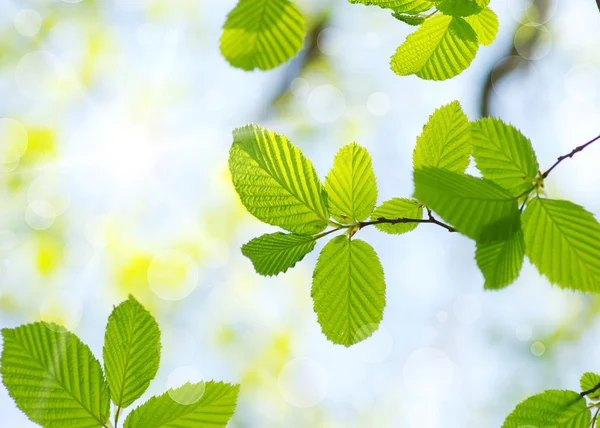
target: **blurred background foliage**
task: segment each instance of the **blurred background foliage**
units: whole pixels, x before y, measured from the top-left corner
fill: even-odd
[[[497,427],[520,399],[547,388],[574,388],[581,371],[597,371],[600,301],[594,296],[553,289],[528,264],[516,284],[498,293],[484,292],[469,240],[425,227],[406,237],[384,236],[373,230],[360,233],[376,247],[386,271],[388,291],[384,321],[373,338],[348,350],[331,345],[320,332],[310,298],[310,280],[316,257],[312,255],[284,277],[260,278],[239,251],[240,245],[264,231],[263,225],[244,211],[230,183],[226,162],[233,128],[255,121],[289,137],[313,162],[323,179],[339,146],[355,141],[371,151],[382,200],[412,194],[411,155],[415,140],[428,116],[438,107],[458,98],[472,120],[489,113],[504,118],[531,138],[542,167],[598,134],[600,122],[600,16],[594,0],[492,0],[502,25],[496,43],[480,51],[472,67],[451,81],[436,83],[392,74],[388,59],[411,29],[395,20],[388,11],[337,1],[297,0],[307,19],[308,35],[300,55],[275,71],[247,73],[231,68],[217,51],[221,27],[236,1],[160,0],[0,0],[0,327],[11,327],[40,318],[62,322],[78,334],[100,357],[104,324],[113,306],[131,293],[153,311],[163,329],[164,356],[159,373],[144,399],[163,390],[171,375],[242,382],[239,409],[230,427]],[[600,148],[591,146],[585,153],[559,167],[546,185],[550,196],[567,197],[600,215],[598,164]],[[29,427],[4,388],[0,388],[0,412],[4,426]]]

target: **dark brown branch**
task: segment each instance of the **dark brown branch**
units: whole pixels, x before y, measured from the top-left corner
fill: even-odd
[[[559,165],[562,161],[568,158],[572,158],[575,154],[583,150],[588,146],[595,142],[595,141],[600,140],[600,134],[599,136],[593,139],[585,144],[582,145],[577,147],[568,154],[563,156],[560,156],[557,160],[547,171],[542,174],[542,178],[546,178],[555,167]]]
[[[362,228],[370,225],[383,224],[388,224],[413,223],[432,223],[444,228],[450,232],[456,232],[456,229],[436,219],[432,214],[431,210],[428,209],[428,219],[401,218],[391,219],[381,217],[374,221],[362,222],[359,223],[360,228]]]
[[[586,391],[581,392],[580,395],[582,397],[584,397],[595,392],[600,389],[600,383],[598,384],[592,388]]]
[[[592,421],[591,428],[594,428],[596,426],[596,422],[598,417],[599,411],[600,413],[600,408],[598,408],[595,413]],[[598,0],[599,1],[600,3],[600,0]]]

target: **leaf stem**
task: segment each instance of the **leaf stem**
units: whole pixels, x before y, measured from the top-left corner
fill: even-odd
[[[411,223],[432,223],[444,228],[450,232],[456,232],[456,229],[436,219],[433,215],[430,209],[427,209],[428,215],[428,219],[402,218],[390,219],[382,217],[378,218],[374,221],[362,222],[359,223],[360,228],[372,225],[381,224],[388,224]]]
[[[566,155],[560,156],[554,164],[546,171],[542,174],[542,178],[546,178],[554,168],[558,166],[562,161],[568,158],[572,158],[575,154],[583,150],[588,146],[595,142],[595,141],[600,140],[600,135],[590,141],[584,144],[573,149],[570,153]],[[600,0],[596,0],[598,1],[600,7]]]
[[[337,227],[328,231],[323,232],[314,236],[313,237],[314,240],[317,240],[330,234],[340,230],[343,228],[347,228],[347,226],[345,226],[339,225],[342,227]]]
[[[115,422],[115,428],[117,427],[118,420],[120,415],[121,407],[122,406],[118,406],[116,410],[114,424]]]

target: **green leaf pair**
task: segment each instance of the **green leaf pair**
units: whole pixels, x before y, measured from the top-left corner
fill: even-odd
[[[317,240],[335,232],[346,232],[328,243],[321,252],[313,275],[312,294],[315,309],[324,334],[334,343],[349,346],[369,336],[380,323],[385,305],[385,285],[383,271],[375,251],[369,244],[353,238],[362,228],[373,225],[383,232],[399,235],[413,230],[421,223],[432,223],[463,234],[477,242],[476,261],[484,276],[486,289],[500,289],[512,283],[519,275],[525,255],[552,282],[562,287],[585,291],[600,291],[600,226],[591,214],[571,202],[540,198],[545,174],[541,174],[531,142],[515,128],[497,119],[488,118],[470,123],[457,101],[442,107],[432,114],[417,141],[413,156],[415,192],[412,198],[393,198],[376,207],[378,193],[370,156],[365,149],[353,143],[342,148],[335,157],[333,167],[322,184],[312,163],[285,137],[253,125],[234,130],[229,165],[234,187],[247,210],[263,222],[279,227],[291,233],[276,232],[253,239],[242,247],[243,254],[249,258],[260,275],[276,275],[293,267],[314,249]],[[482,178],[465,174],[472,155]],[[447,224],[437,221],[432,212],[438,214]],[[422,217],[425,208],[429,216]]]
[[[563,390],[549,390],[528,398],[516,406],[514,410],[505,421],[502,428],[522,428],[526,427],[551,428],[587,428],[594,425],[598,416],[600,393],[600,376],[593,373],[585,373],[580,380],[582,392]],[[585,397],[591,400],[589,405]]]
[[[412,26],[420,26],[413,34],[409,35],[404,43],[400,45],[391,59],[391,68],[396,74],[404,76],[413,74],[425,80],[444,80],[454,77],[467,69],[476,56],[479,45],[489,46],[495,40],[498,30],[499,24],[497,15],[488,7],[489,0],[352,0],[348,0],[352,3],[358,3],[366,5],[373,5],[392,10],[395,18]],[[434,8],[434,13],[422,14]]]
[[[4,342],[0,370],[4,384],[19,408],[34,422],[49,428],[113,427],[110,421],[110,400],[116,407],[114,422],[116,427],[121,411],[128,407],[144,393],[157,372],[160,360],[160,330],[153,316],[131,296],[117,307],[109,317],[103,349],[104,372],[89,348],[74,334],[57,325],[40,322],[2,330]],[[225,427],[235,409],[239,386],[213,382],[201,382],[196,384],[188,384],[153,398],[130,413],[124,424],[125,428],[196,427]]]

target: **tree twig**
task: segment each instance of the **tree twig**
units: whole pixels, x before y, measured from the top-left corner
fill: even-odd
[[[546,178],[555,167],[559,165],[562,161],[568,158],[572,158],[575,154],[581,151],[593,143],[598,140],[600,140],[600,135],[585,144],[582,145],[577,147],[570,152],[570,153],[566,155],[560,156],[557,160],[547,171],[542,174],[542,178]]]
[[[592,388],[586,391],[581,392],[580,395],[582,397],[584,397],[595,392],[600,389],[600,383],[598,384]]]
[[[597,418],[600,411],[600,408],[598,408],[594,415],[591,426],[590,428],[594,428],[596,425]],[[598,0],[599,1],[600,3],[600,0]]]
[[[402,218],[391,219],[380,217],[373,221],[361,222],[359,224],[360,228],[372,225],[381,224],[392,224],[411,223],[432,223],[444,228],[450,232],[456,232],[456,229],[436,219],[432,214],[431,210],[427,209],[428,213],[428,219]]]

